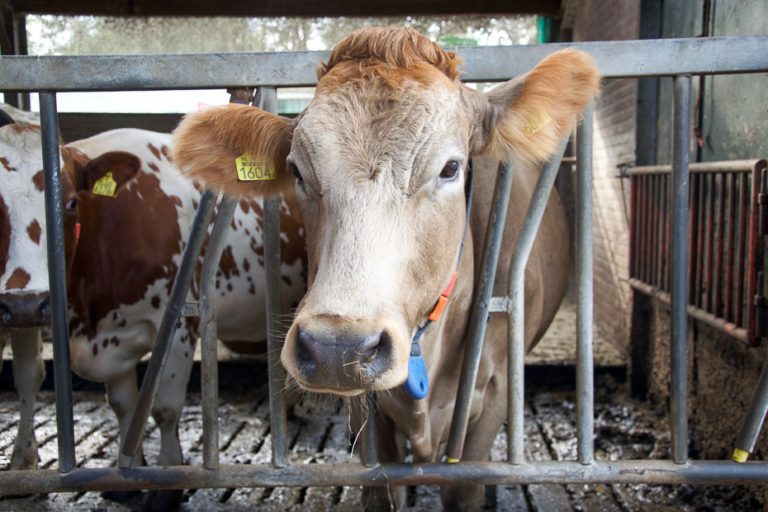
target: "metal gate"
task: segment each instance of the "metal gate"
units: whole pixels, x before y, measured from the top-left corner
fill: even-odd
[[[210,191],[204,194],[149,365],[132,425],[121,451],[119,466],[124,466],[140,443],[166,348],[183,308],[203,316],[203,415],[204,461],[203,466],[90,468],[77,468],[75,459],[69,357],[56,102],[57,91],[149,90],[259,87],[260,105],[275,111],[274,86],[313,86],[315,64],[329,55],[324,52],[144,56],[0,57],[0,90],[39,91],[42,123],[57,422],[59,470],[0,471],[2,490],[14,493],[226,487],[363,485],[367,486],[449,484],[460,480],[464,484],[596,483],[743,483],[768,481],[768,462],[693,461],[688,458],[687,400],[687,250],[689,179],[688,153],[691,75],[767,72],[768,68],[768,37],[726,37],[722,38],[629,41],[463,49],[466,81],[501,81],[525,72],[550,53],[570,45],[592,54],[605,78],[671,76],[674,82],[673,166],[671,175],[670,288],[672,323],[671,376],[672,460],[595,461],[593,448],[592,273],[592,190],[591,186],[592,112],[590,108],[578,130],[577,257],[578,314],[577,342],[578,456],[574,461],[530,462],[524,458],[523,381],[523,271],[561,159],[557,157],[545,167],[536,186],[523,229],[512,256],[508,297],[491,297],[491,285],[499,255],[501,230],[494,219],[503,218],[512,182],[512,165],[501,166],[496,183],[480,284],[470,320],[466,354],[447,453],[449,460],[460,458],[468,418],[469,392],[474,386],[487,316],[495,312],[509,315],[508,462],[377,464],[373,428],[366,428],[363,464],[287,465],[285,411],[280,382],[284,376],[279,364],[270,364],[270,407],[273,437],[271,464],[220,465],[218,460],[217,377],[214,312],[210,303],[183,304],[216,198]],[[279,205],[274,199],[265,205],[265,246],[268,281],[267,310],[269,325],[274,325],[280,273],[269,271],[279,264]],[[208,247],[202,286],[209,284],[222,248],[215,240],[228,224],[234,202],[225,199]],[[274,348],[281,341],[270,336],[267,343]]]

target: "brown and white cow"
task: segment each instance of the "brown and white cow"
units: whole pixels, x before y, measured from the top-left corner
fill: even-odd
[[[37,443],[34,431],[34,412],[36,396],[45,374],[41,353],[42,346],[41,329],[48,321],[48,288],[46,260],[30,256],[45,250],[44,224],[38,222],[36,213],[43,210],[43,188],[40,134],[37,127],[19,123],[5,112],[17,113],[5,105],[0,105],[0,354],[10,340],[13,353],[13,370],[15,387],[19,395],[20,417],[10,465],[10,469],[34,469],[37,465]]]
[[[152,347],[201,195],[199,186],[180,174],[169,158],[170,135],[134,129],[113,130],[62,147],[62,186],[70,313],[70,350],[73,370],[84,379],[105,383],[108,401],[118,416],[121,441],[136,405],[137,395],[136,366]],[[252,310],[265,311],[261,204],[257,201],[241,201],[236,211],[216,278],[218,338],[238,342],[262,342],[267,338],[263,315],[252,315]],[[197,333],[197,320],[187,319],[178,328],[152,413],[161,431],[161,449],[157,464],[174,466],[183,462],[177,427],[188,381]],[[30,139],[22,144],[16,139],[17,150],[25,152],[33,163],[25,166],[24,177],[14,189],[0,181],[0,194],[27,213],[23,221],[11,216],[12,233],[26,233],[28,224],[45,229],[40,165],[40,133],[37,127],[23,132]],[[295,204],[282,204],[284,308],[286,312],[299,301],[306,287],[303,226]],[[22,288],[48,291],[44,239],[38,245],[30,233],[24,249],[26,270],[31,280]],[[196,285],[190,293],[190,301],[198,295]],[[19,198],[28,196],[30,204],[22,204]],[[162,509],[168,502],[155,503]]]
[[[187,116],[174,135],[175,159],[184,172],[230,194],[252,197],[293,189],[306,221],[309,265],[308,292],[300,304],[280,356],[291,378],[307,391],[351,397],[378,390],[380,458],[385,461],[403,460],[404,438],[410,441],[416,461],[440,461],[447,440],[462,357],[462,346],[498,160],[511,157],[518,161],[502,251],[508,255],[516,238],[541,162],[549,158],[574,126],[584,107],[599,91],[599,75],[591,58],[580,51],[564,50],[547,57],[534,70],[483,95],[459,82],[460,58],[408,28],[362,29],[343,39],[332,52],[329,62],[319,67],[316,97],[295,122],[245,106],[229,106]],[[559,199],[553,194],[526,271],[526,335],[529,348],[539,339],[555,314],[565,290],[569,258],[568,232]],[[465,460],[487,460],[492,442],[506,416],[506,377],[505,318],[491,317],[478,378],[464,452]],[[426,399],[416,401],[403,390],[414,335],[458,270],[458,282],[440,320],[428,327],[421,346],[431,382]],[[234,170],[234,160],[243,152],[277,167],[274,181],[239,182]],[[457,265],[465,218],[464,172],[470,159],[474,158],[475,198],[465,250]],[[477,489],[456,487],[443,491],[446,505],[477,505]],[[508,272],[504,264],[497,276],[497,294],[504,291]]]

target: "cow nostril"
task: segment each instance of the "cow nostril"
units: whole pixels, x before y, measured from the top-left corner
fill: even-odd
[[[300,367],[305,369],[314,366],[316,361],[311,348],[315,341],[311,334],[299,329],[297,334],[296,353],[296,358]]]
[[[49,319],[50,315],[50,304],[48,299],[46,298],[41,304],[39,308],[39,313],[43,320]]]
[[[0,305],[0,319],[4,324],[8,324],[12,322],[13,317],[11,313],[7,308],[6,306],[2,305]]]

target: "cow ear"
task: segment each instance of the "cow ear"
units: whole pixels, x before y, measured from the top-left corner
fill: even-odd
[[[95,195],[108,196],[116,196],[122,188],[134,178],[141,169],[141,162],[138,157],[130,153],[118,151],[106,152],[93,159],[88,159],[88,157],[74,148],[64,147],[62,151],[65,164],[65,171],[69,176],[77,192],[86,191]]]
[[[182,121],[173,134],[173,159],[182,172],[218,191],[237,196],[262,196],[274,194],[293,184],[293,178],[286,170],[286,158],[290,150],[293,123],[289,120],[253,107],[231,104],[188,115]]]
[[[549,159],[557,149],[560,142],[572,131],[585,106],[598,95],[600,87],[600,77],[594,60],[586,53],[572,49],[565,49],[549,55],[527,74],[500,85],[474,101],[478,124],[483,128],[475,130],[472,142],[473,149],[478,152],[489,151],[498,159],[504,160],[512,156],[524,164],[537,165]]]

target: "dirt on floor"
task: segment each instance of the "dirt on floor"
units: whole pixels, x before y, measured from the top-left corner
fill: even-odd
[[[526,485],[522,486],[498,486],[488,493],[487,508],[505,511],[541,511],[576,510],[580,511],[711,510],[733,511],[762,510],[762,505],[748,489],[742,487],[619,485]],[[670,441],[666,421],[641,403],[628,399],[621,373],[598,371],[595,411],[595,451],[597,460],[664,458],[669,456]],[[555,369],[529,368],[526,416],[526,445],[528,460],[572,460],[576,458],[575,402],[572,384],[561,368]],[[335,488],[215,489],[188,490],[184,494],[182,510],[190,512],[216,510],[359,510],[361,497],[361,487],[339,487]],[[221,463],[263,463],[270,461],[271,437],[269,428],[267,388],[263,385],[255,389],[223,393],[220,411]],[[288,432],[291,464],[348,462],[358,460],[357,453],[351,454],[351,436],[345,412],[299,405],[290,421]],[[101,393],[91,391],[75,393],[76,451],[79,466],[105,467],[113,464],[117,451],[117,424]],[[141,509],[141,496],[122,504],[104,499],[97,493],[61,493],[0,499],[0,511],[42,511],[87,510],[124,512]],[[180,437],[188,464],[202,464],[202,437],[200,395],[191,394],[180,425]],[[41,392],[36,431],[40,445],[40,468],[56,467],[54,399],[52,391]],[[17,418],[15,393],[5,391],[0,393],[0,467],[8,467]],[[437,510],[441,509],[438,488],[425,486],[408,490],[408,510]],[[144,451],[150,462],[156,458],[159,446],[158,432],[151,421]],[[506,435],[502,429],[491,454],[495,460],[504,460],[506,452]]]

